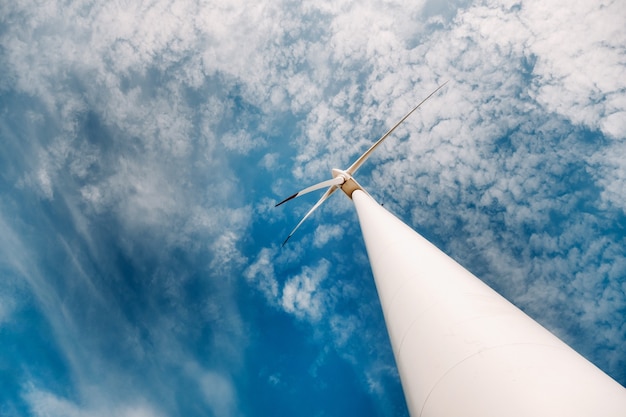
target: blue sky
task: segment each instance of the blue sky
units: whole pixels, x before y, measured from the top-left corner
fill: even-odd
[[[299,189],[328,178],[332,167],[344,168],[443,80],[450,83],[399,128],[358,173],[358,180],[378,201],[621,383],[626,384],[626,81],[626,7],[620,1],[411,1],[310,2],[76,1],[16,1],[0,4],[0,416],[398,416],[407,412],[354,209],[345,195],[333,196],[282,249],[279,245],[319,196],[312,194],[275,209],[274,204]]]

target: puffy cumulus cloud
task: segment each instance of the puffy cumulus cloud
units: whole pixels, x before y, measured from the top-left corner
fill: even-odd
[[[313,322],[319,321],[326,312],[327,307],[333,302],[332,291],[323,284],[329,272],[330,264],[327,260],[321,259],[315,267],[303,266],[300,274],[285,279],[281,284],[276,276],[275,262],[281,263],[276,249],[263,248],[257,256],[256,260],[249,265],[244,273],[245,278],[262,293],[270,304],[302,320]]]
[[[313,245],[317,247],[322,247],[332,239],[340,239],[343,235],[343,228],[339,225],[320,225],[315,231],[313,241]]]
[[[596,169],[592,171],[598,183],[602,188],[600,195],[603,204],[603,208],[608,208],[613,207],[618,208],[626,212],[626,165],[623,160],[622,156],[626,150],[626,143],[622,141],[617,141],[607,146],[599,149],[593,153],[589,159],[591,166]]]
[[[626,10],[619,2],[610,1],[593,4],[582,1],[553,3],[548,6],[540,1],[529,1],[523,3],[520,15],[530,34],[529,50],[537,57],[534,70],[533,94],[538,102],[545,106],[548,111],[553,111],[563,115],[577,124],[582,123],[593,129],[601,129],[608,137],[619,138],[626,137],[625,125],[616,123],[616,118],[626,110],[623,97],[626,90],[626,69],[623,64],[625,37],[623,23],[626,19]]]
[[[285,283],[282,290],[281,305],[284,310],[295,315],[296,317],[314,322],[319,320],[325,312],[326,308],[324,293],[321,289],[321,283],[327,276],[330,264],[326,260],[322,259],[316,267],[303,267],[301,274],[288,279]]]
[[[484,2],[460,10],[453,21],[448,22],[448,30],[435,31],[417,44],[406,43],[407,35],[379,16],[376,24],[384,26],[375,32],[391,33],[393,38],[350,35],[351,42],[360,46],[346,50],[334,49],[333,63],[351,67],[366,61],[367,66],[360,71],[363,82],[341,81],[341,73],[337,74],[330,98],[312,109],[305,124],[301,150],[297,158],[296,176],[311,177],[329,165],[343,165],[374,139],[369,132],[376,131],[376,121],[394,122],[419,99],[419,90],[424,97],[435,81],[449,78],[453,81],[443,94],[424,107],[417,120],[410,119],[406,124],[411,127],[441,129],[430,141],[440,145],[442,140],[455,142],[465,154],[469,147],[460,145],[490,140],[516,128],[522,119],[511,115],[522,115],[533,109],[558,113],[575,125],[582,123],[590,129],[611,128],[604,133],[614,137],[619,125],[614,122],[623,109],[623,75],[621,39],[624,35],[621,23],[624,10],[615,2],[599,5],[580,2],[574,7],[529,1],[524,3],[506,2]],[[356,9],[368,9],[363,5],[350,12],[329,16],[337,24],[331,25],[330,40],[338,45],[349,45],[341,35],[348,30],[342,22]],[[439,162],[454,170],[439,152]],[[602,67],[607,73],[596,71],[598,62],[607,62]],[[484,154],[474,153],[477,165]],[[427,25],[425,21],[415,20],[414,26]],[[586,83],[575,82],[579,78],[596,81]],[[346,96],[355,104],[345,107]],[[368,19],[350,19],[359,23]]]
[[[276,169],[279,159],[280,155],[275,152],[271,152],[273,153],[268,153],[263,156],[259,164],[262,167],[269,171]]]
[[[249,132],[241,131],[234,133],[228,133],[223,136],[221,140],[225,147],[230,150],[242,154],[248,154],[252,149],[265,145],[265,140],[258,138],[253,138]]]
[[[224,272],[229,269],[241,266],[245,263],[246,259],[238,248],[237,245],[241,238],[238,234],[228,231],[217,238],[211,245],[211,249],[215,257],[210,266],[215,271],[220,275],[226,275]]]
[[[256,260],[247,267],[244,273],[245,278],[261,291],[265,297],[270,302],[278,297],[279,291],[278,283],[275,276],[275,272],[273,264],[273,258],[275,255],[276,251],[269,248],[263,248],[257,256]]]

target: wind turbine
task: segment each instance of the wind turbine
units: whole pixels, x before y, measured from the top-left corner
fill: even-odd
[[[377,203],[352,176],[379,145],[421,105],[443,87],[445,82],[423,100],[377,141],[346,170],[333,169],[331,179],[312,186],[292,195],[278,204],[322,188],[329,188],[288,236],[283,246],[307,217],[337,190],[341,189],[355,204],[408,408],[412,417],[587,417],[591,416],[626,417],[626,390],[622,386]]]
[[[447,81],[438,87],[430,94],[412,109],[398,122],[379,139],[351,165],[346,170],[336,169],[332,169],[331,172],[333,178],[319,183],[304,189],[288,197],[274,206],[277,207],[288,201],[303,195],[322,188],[329,187],[322,197],[318,201],[306,214],[286,238],[282,245],[283,247],[294,233],[309,216],[326,200],[336,191],[341,188],[350,198],[354,190],[358,189],[364,191],[364,190],[353,177],[353,176],[360,167],[371,155],[376,148],[401,124],[426,101],[447,84]]]

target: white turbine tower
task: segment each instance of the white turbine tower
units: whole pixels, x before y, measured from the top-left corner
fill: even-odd
[[[353,175],[377,147],[408,117],[444,85],[441,85],[397,123],[346,170],[332,169],[332,178],[294,194],[277,205],[317,189],[330,187],[288,236],[283,246],[307,217],[338,189],[342,190],[355,204],[409,411],[412,417],[587,417],[591,416],[626,417],[626,390],[618,383],[378,204],[354,179]]]

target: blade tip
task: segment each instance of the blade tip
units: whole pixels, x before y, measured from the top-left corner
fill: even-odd
[[[290,200],[294,198],[299,194],[297,193],[294,194],[288,197],[282,201],[276,204],[275,207],[277,207]]]

